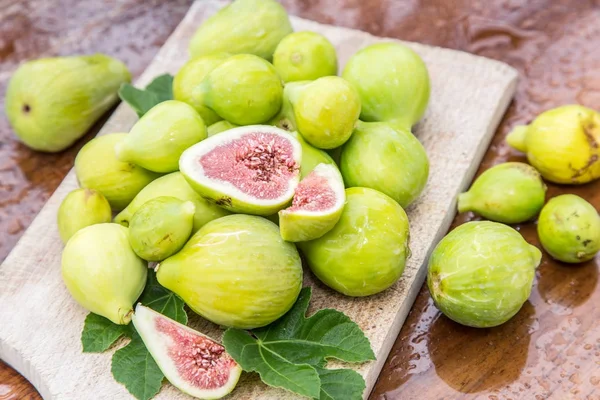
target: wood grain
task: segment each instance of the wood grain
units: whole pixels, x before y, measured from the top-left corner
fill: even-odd
[[[452,219],[456,194],[468,184],[510,99],[516,85],[516,72],[506,65],[467,54],[415,44],[408,44],[424,58],[431,75],[434,98],[425,117],[415,131],[432,159],[430,179],[423,195],[408,211],[411,221],[412,257],[401,280],[385,293],[365,299],[351,299],[336,294],[314,282],[310,274],[306,274],[306,283],[316,287],[312,308],[335,305],[357,321],[369,337],[378,358],[377,362],[364,364],[359,370],[365,377],[369,392],[374,384],[380,369],[423,280],[424,274],[423,264],[432,247],[447,229]],[[59,268],[61,247],[54,221],[57,207],[65,194],[76,186],[74,176],[71,172],[48,202],[0,269],[0,305],[0,320],[10,320],[11,325],[0,325],[0,355],[32,381],[45,398],[71,398],[76,394],[83,397],[110,398],[127,396],[125,389],[113,381],[109,373],[109,354],[81,355],[78,339],[85,312],[68,296],[61,282]],[[215,11],[224,2],[197,2],[137,83],[141,86],[160,73],[176,71],[186,59],[187,41],[201,20]],[[296,18],[292,21],[297,30],[313,30],[321,32],[336,45],[342,66],[351,54],[362,47],[380,40],[365,33],[321,25]],[[292,397],[281,391],[264,387],[254,377],[247,374],[235,393],[236,398],[276,398]],[[128,130],[137,118],[128,107],[120,106],[99,134]],[[212,325],[198,318],[191,323],[216,337],[220,332]],[[157,398],[183,398],[183,395],[166,385]],[[46,304],[46,308],[32,309],[26,314],[18,312],[17,305]]]

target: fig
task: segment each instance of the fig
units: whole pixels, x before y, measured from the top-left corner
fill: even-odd
[[[229,212],[222,208],[205,200],[192,189],[180,172],[175,172],[159,178],[152,182],[139,193],[127,207],[115,217],[114,222],[125,226],[129,226],[133,215],[147,202],[153,199],[163,196],[169,196],[174,197],[183,201],[191,201],[195,207],[193,230],[195,232],[208,222],[229,214]]]
[[[393,198],[403,207],[410,205],[420,194],[426,185],[429,173],[429,162],[425,150],[419,141],[407,130],[384,123],[378,122],[368,123],[359,121],[352,136],[343,147],[340,156],[340,168],[346,187],[368,187],[382,192]]]
[[[566,194],[552,198],[543,208],[538,219],[537,230],[540,241],[544,249],[555,259],[568,263],[579,263],[593,259],[600,249],[600,218],[595,208],[581,197],[571,194]]]
[[[23,63],[13,75],[8,85],[5,102],[6,115],[16,134],[24,144],[35,150],[47,152],[58,152],[67,148],[86,133],[97,120],[115,104],[118,99],[118,90],[121,84],[131,81],[130,73],[122,62],[102,54],[95,55],[43,58]]]
[[[581,184],[589,182],[600,177],[600,117],[600,113],[588,108],[578,105],[566,105],[540,113],[530,125],[515,127],[507,136],[506,141],[512,147],[522,152],[526,153],[529,163],[537,169],[546,180],[557,183],[566,184]]]
[[[243,329],[250,329],[267,325],[285,314],[293,305],[301,289],[303,272],[300,258],[295,246],[281,238],[278,227],[273,223],[261,217],[239,214],[235,214],[214,220],[202,227],[188,242],[181,251],[160,263],[157,272],[157,278],[160,284],[177,294],[193,311],[216,324]]]
[[[225,350],[223,346],[210,338],[153,310],[138,303],[132,318],[133,325],[158,366],[170,383],[183,392],[193,397],[204,399],[219,399],[230,393],[235,387],[242,372],[241,368]]]
[[[131,247],[139,257],[148,261],[160,261],[170,256],[180,250],[191,235],[194,221],[195,207],[192,201],[183,201],[171,196],[161,196],[145,202],[133,216],[129,225],[129,239]]]
[[[287,35],[293,31],[290,21],[284,7],[274,0],[236,0],[206,20],[193,35],[190,43],[189,50],[192,57],[223,52],[228,52],[233,54],[248,53],[270,60],[279,42]]]
[[[83,228],[91,225],[110,222],[112,218],[112,214],[110,205],[106,199],[100,192],[90,189],[77,189],[70,192],[63,200],[58,210],[57,221],[59,234],[64,244],[78,231]]]
[[[82,147],[75,159],[75,170],[79,185],[83,188],[94,189],[101,193],[108,201],[113,209],[118,210],[124,209],[142,189],[160,175],[130,163],[117,160],[114,147],[128,135],[124,133],[115,133],[96,137]]]
[[[493,167],[482,173],[474,182],[468,191],[458,196],[458,209],[460,213],[472,211],[490,220],[510,224],[525,222],[535,217],[544,206],[546,187],[538,170],[527,164],[518,162],[507,162]]]
[[[238,125],[248,125],[264,123],[273,117],[281,108],[283,92],[283,85],[281,79],[272,65],[263,59],[250,54],[240,54],[228,58],[208,74],[202,82],[193,90],[193,97],[198,103],[206,105],[217,113],[221,118]]]
[[[154,172],[165,173],[177,171],[179,159],[184,150],[199,142],[207,137],[206,127],[200,115],[188,104],[174,100],[169,100],[157,104],[139,119],[126,137],[115,146],[116,158],[124,162],[130,162]]]
[[[307,142],[318,148],[325,149],[331,149],[339,146],[346,142],[351,135],[360,113],[361,105],[357,92],[350,84],[340,77],[328,76],[312,81],[293,82],[286,84],[284,94],[284,103],[280,112],[270,123],[290,131],[297,130]]]
[[[281,237],[285,240],[295,242],[312,240],[322,236],[334,227],[340,218],[344,207],[345,197],[344,184],[340,173],[335,165],[327,164],[319,164],[299,184],[294,195],[292,205],[288,208],[278,212]]]
[[[205,198],[226,209],[235,212],[259,215],[270,215],[285,207],[291,200],[299,181],[299,172],[302,155],[300,143],[292,136],[280,129],[270,126],[255,125],[235,128],[211,137],[191,147],[184,152],[180,160],[180,170],[192,188]]]
[[[113,223],[105,223],[88,226],[78,231],[69,239],[62,253],[62,274],[63,280],[72,297],[82,306],[93,313],[104,317],[116,324],[126,325],[130,322],[134,303],[141,294],[146,284],[147,272],[147,264],[134,253],[129,244],[127,228]]]
[[[173,82],[173,99],[187,103],[193,107],[200,115],[207,126],[212,125],[222,119],[212,110],[194,98],[193,94],[194,88],[200,84],[208,74],[231,55],[227,53],[218,53],[199,57],[189,60],[178,72],[175,76]]]
[[[237,125],[225,120],[221,120],[221,121],[215,123],[211,125],[207,128],[208,136],[209,137],[225,131],[231,129],[238,127],[240,125]]]
[[[355,187],[346,189],[346,202],[339,220],[335,226],[319,239],[298,243],[310,268],[321,281],[333,289],[347,296],[369,296],[380,292],[390,287],[397,281],[404,271],[406,260],[410,253],[409,246],[409,222],[406,214],[400,205],[387,195],[372,189]]]
[[[505,323],[519,311],[531,293],[535,271],[541,260],[541,252],[534,246],[528,244],[518,232],[510,227],[499,223],[487,221],[473,221],[461,225],[452,231],[439,242],[429,259],[427,281],[430,293],[437,307],[449,318],[463,325],[481,328],[493,327]]]
[[[300,169],[300,177],[303,178],[307,176],[318,164],[329,164],[337,166],[334,161],[328,153],[320,149],[315,148],[304,140],[302,136],[296,132],[291,132],[289,133],[298,140],[302,148],[302,157]]]
[[[343,71],[342,77],[354,85],[358,92],[362,106],[361,115],[361,120],[368,122],[379,122],[386,121],[391,122],[408,131],[423,115],[429,101],[430,89],[430,81],[428,72],[425,64],[418,54],[407,47],[398,43],[387,42],[374,44],[363,48],[350,58]]]
[[[324,36],[315,32],[306,31],[290,33],[279,44],[276,49],[273,56],[273,64],[279,75],[285,82],[313,80],[326,76],[332,76],[337,75],[337,57],[335,48],[331,42]]]

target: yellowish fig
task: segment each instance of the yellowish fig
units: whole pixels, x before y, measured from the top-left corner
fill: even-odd
[[[57,220],[59,234],[64,244],[79,230],[87,226],[102,223],[107,223],[111,221],[112,215],[110,205],[104,196],[98,191],[91,189],[76,189],[68,194],[64,199],[61,204],[58,211]]]

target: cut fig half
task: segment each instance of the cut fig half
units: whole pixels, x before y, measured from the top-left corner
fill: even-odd
[[[272,126],[260,125],[253,125],[234,128],[208,138],[187,149],[182,155],[179,162],[180,170],[188,182],[201,196],[214,202],[220,206],[234,212],[261,215],[271,215],[285,207],[291,200],[299,182],[302,148],[298,140],[285,131]]]
[[[281,236],[284,240],[292,242],[308,241],[321,237],[336,225],[342,213],[345,201],[345,191],[342,177],[336,165],[320,163],[299,184],[290,207],[279,212],[279,223]]]
[[[183,392],[191,396],[202,399],[219,399],[230,393],[235,388],[241,373],[242,369],[225,350],[223,346],[206,336],[159,313],[138,303],[132,320],[136,330],[141,337],[146,347],[169,382]]]

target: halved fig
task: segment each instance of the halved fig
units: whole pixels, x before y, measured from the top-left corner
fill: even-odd
[[[225,350],[223,346],[206,336],[155,311],[138,303],[132,321],[148,350],[169,382],[183,392],[191,396],[202,399],[219,399],[230,393],[235,388],[241,373],[242,369]]]
[[[275,127],[262,125],[252,125],[231,129],[209,138],[187,149],[182,155],[179,162],[180,170],[192,188],[202,196],[231,211],[259,215],[270,215],[282,209],[290,202],[299,183],[300,169],[302,154],[301,145],[297,139],[285,131]]]
[[[313,240],[322,236],[334,227],[340,218],[345,202],[345,195],[344,184],[340,173],[335,165],[320,163],[300,183],[293,198],[292,206],[279,212],[279,223],[281,236],[284,240],[294,242]]]

